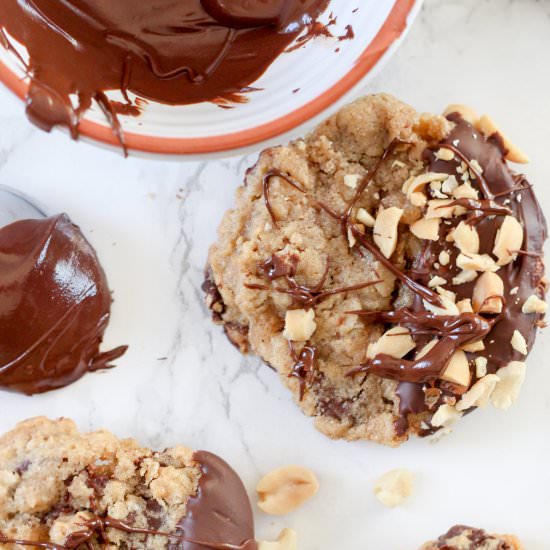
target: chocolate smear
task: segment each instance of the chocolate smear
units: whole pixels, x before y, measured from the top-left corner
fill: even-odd
[[[125,145],[117,113],[135,114],[140,105],[130,100],[129,93],[169,105],[183,105],[209,101],[220,103],[243,101],[243,95],[283,51],[304,32],[323,27],[317,20],[327,7],[329,0],[254,0],[246,2],[238,0],[153,0],[145,2],[121,0],[1,0],[0,5],[0,43],[18,58],[30,79],[26,100],[26,112],[31,121],[46,131],[57,125],[67,126],[76,139],[80,119],[94,102],[100,106],[120,142]],[[107,95],[108,91],[120,91],[125,101],[125,105]],[[28,62],[17,52],[16,43],[24,45],[28,52]]]

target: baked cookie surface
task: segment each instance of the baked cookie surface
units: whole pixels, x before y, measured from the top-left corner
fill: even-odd
[[[197,550],[231,547],[247,550],[256,550],[251,506],[243,485],[235,472],[219,457],[203,451],[193,452],[183,447],[175,447],[158,452],[139,446],[133,439],[120,440],[105,430],[89,433],[79,433],[73,422],[67,419],[51,420],[44,418],[34,418],[21,423],[12,431],[0,437],[0,549],[11,549],[29,547],[36,543],[45,548],[56,550],[67,548],[116,548],[149,549],[182,548]]]
[[[341,110],[304,139],[264,151],[237,192],[235,208],[227,213],[220,226],[218,241],[210,250],[204,291],[215,321],[222,324],[229,339],[243,352],[254,352],[277,372],[304,412],[315,418],[316,427],[332,438],[366,439],[397,446],[411,434],[426,435],[449,428],[463,413],[492,400],[495,405],[505,409],[515,400],[525,373],[525,360],[545,311],[542,248],[546,235],[545,219],[526,179],[510,170],[504,158],[517,151],[485,121],[458,107],[446,117],[422,114],[388,95],[367,96]]]
[[[453,527],[445,534],[440,537],[437,541],[429,542],[422,546],[420,550],[521,550],[525,550],[516,536],[510,535],[502,535],[488,534],[484,530],[460,525]]]

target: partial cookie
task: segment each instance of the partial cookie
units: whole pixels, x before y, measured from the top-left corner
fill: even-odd
[[[491,535],[482,530],[460,525],[452,527],[446,534],[439,537],[437,541],[429,542],[422,546],[420,550],[519,550],[525,550],[518,538],[512,535]]]
[[[52,421],[42,417],[27,420],[0,438],[0,549],[9,550],[38,543],[54,549],[85,547],[90,548],[174,549],[183,546],[188,550],[198,550],[230,547],[245,550],[256,550],[251,506],[244,487],[236,473],[220,458],[206,451],[193,452],[183,447],[176,447],[157,452],[141,447],[133,439],[120,440],[105,430],[85,434],[79,433],[73,422],[66,419]]]
[[[463,413],[492,400],[497,407],[506,408],[515,400],[525,374],[525,360],[545,311],[542,248],[546,235],[546,222],[527,179],[511,170],[505,161],[512,143],[498,133],[487,136],[462,117],[460,105],[445,117],[422,114],[388,95],[363,97],[339,112],[304,139],[264,151],[237,193],[235,208],[227,213],[220,226],[218,242],[210,249],[205,289],[214,320],[223,325],[230,340],[243,352],[253,351],[277,372],[304,412],[316,418],[316,426],[332,438],[366,439],[397,446],[411,434],[426,435],[449,428]]]

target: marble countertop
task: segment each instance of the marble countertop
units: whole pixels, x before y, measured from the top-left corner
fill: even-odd
[[[51,214],[64,210],[79,224],[98,251],[114,292],[113,314],[105,345],[129,344],[131,348],[112,371],[89,375],[67,388],[32,398],[6,393],[1,394],[0,431],[8,430],[18,421],[37,414],[73,417],[82,429],[106,427],[120,436],[134,436],[147,445],[162,447],[179,443],[220,453],[238,469],[251,493],[261,474],[284,463],[300,463],[316,471],[322,488],[316,498],[288,517],[270,518],[256,510],[259,538],[274,538],[283,526],[298,530],[301,550],[412,550],[457,522],[483,526],[494,531],[512,531],[523,537],[528,550],[541,550],[550,546],[547,512],[550,507],[550,432],[546,424],[550,413],[549,331],[542,333],[528,362],[528,377],[516,406],[506,413],[485,409],[464,419],[452,435],[434,445],[419,439],[394,450],[367,443],[332,442],[320,435],[291,402],[291,398],[272,373],[255,358],[242,358],[207,317],[200,289],[207,250],[223,212],[232,204],[233,194],[256,155],[208,162],[165,162],[127,158],[81,143],[74,143],[58,131],[48,135],[32,127],[24,116],[21,103],[4,90],[0,90],[0,184],[10,185],[37,198]],[[544,209],[550,214],[549,161],[547,130],[550,120],[550,66],[546,54],[550,49],[550,0],[428,0],[401,48],[365,91],[389,91],[420,109],[440,111],[450,102],[466,103],[490,114],[533,158],[526,171],[539,194]],[[417,476],[414,494],[401,508],[385,509],[372,495],[373,481],[389,468],[407,466]]]

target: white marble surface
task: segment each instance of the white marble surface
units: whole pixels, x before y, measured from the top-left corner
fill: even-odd
[[[309,420],[301,415],[272,372],[254,358],[243,359],[208,320],[199,291],[206,254],[223,211],[232,204],[232,194],[255,155],[206,163],[175,163],[123,158],[84,144],[71,143],[62,133],[47,135],[33,128],[24,117],[21,104],[6,91],[0,90],[0,182],[21,189],[39,199],[51,213],[65,211],[80,224],[100,254],[114,292],[115,304],[105,346],[128,343],[131,348],[115,370],[87,376],[69,388],[32,398],[1,393],[0,432],[11,428],[17,421],[33,415],[70,416],[84,429],[107,426],[120,436],[135,436],[145,444],[161,447],[177,443],[219,452],[235,466],[251,491],[261,473],[287,462],[309,465],[318,475],[322,486],[317,498],[289,517],[273,519],[257,512],[259,537],[273,537],[284,525],[298,529],[301,550],[415,550],[420,543],[458,521],[485,526],[491,530],[514,531],[522,536],[529,550],[550,548],[547,515],[550,503],[550,434],[547,423],[550,412],[549,332],[541,334],[529,362],[528,378],[517,405],[507,413],[485,410],[465,418],[453,435],[436,445],[416,440],[395,451],[367,443],[330,442],[315,432]],[[367,89],[390,91],[421,109],[440,110],[449,102],[465,102],[490,113],[533,157],[527,169],[546,211],[550,212],[548,129],[550,122],[550,63],[550,0],[427,0],[418,21],[398,53]],[[400,509],[384,509],[372,496],[373,481],[387,469],[406,465],[417,475],[414,496]]]

